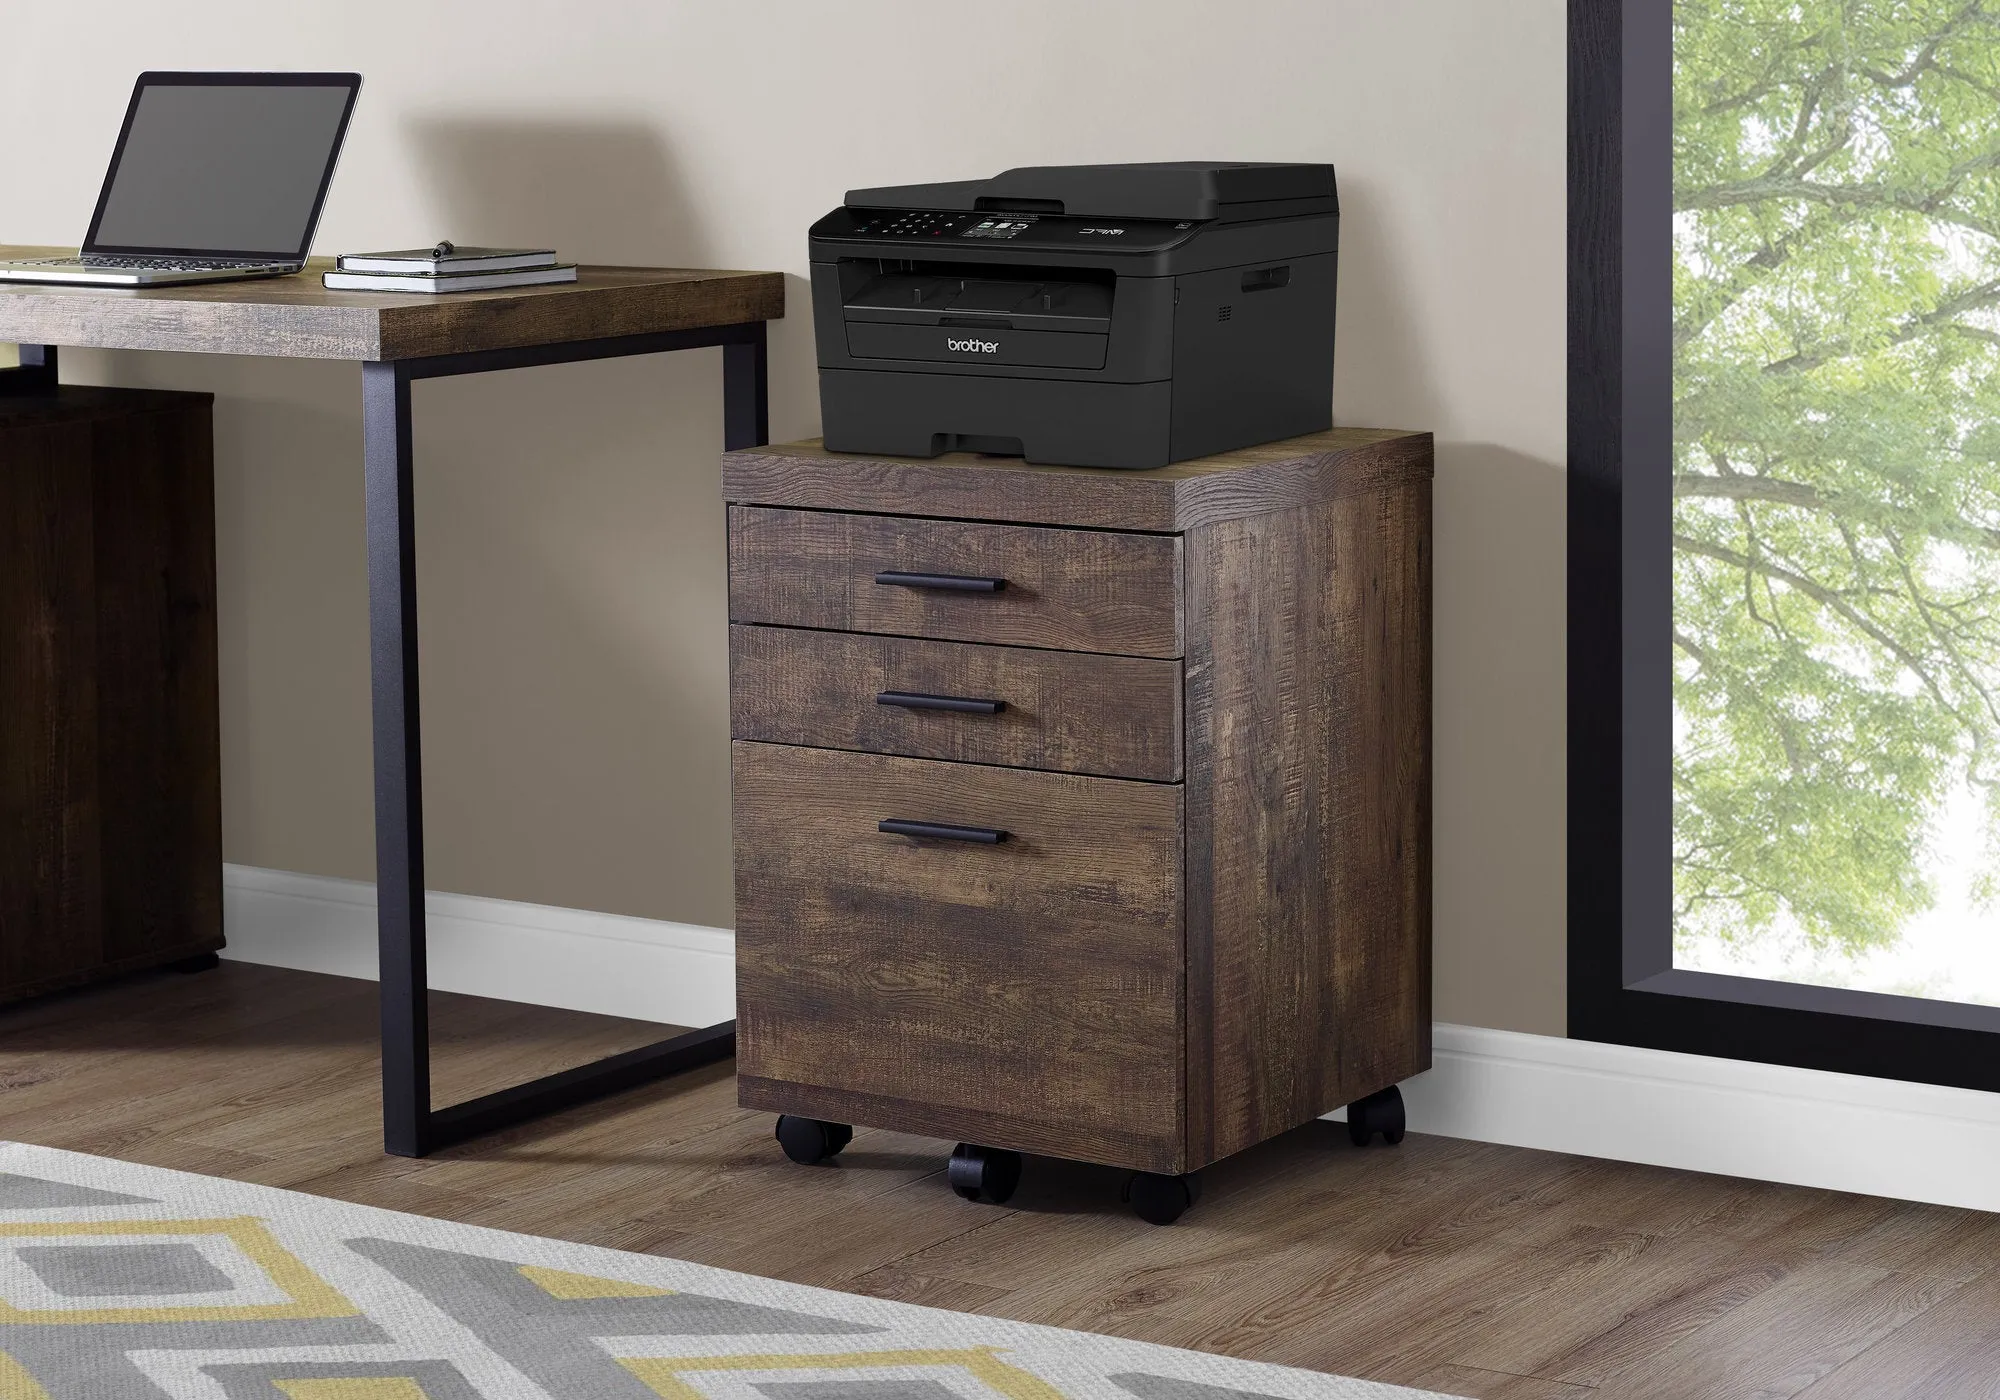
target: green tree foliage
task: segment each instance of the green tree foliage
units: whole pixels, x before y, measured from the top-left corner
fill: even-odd
[[[1678,0],[1675,8],[1674,537],[1676,910],[1681,933],[1747,941],[1783,929],[1825,949],[1883,946],[1934,899],[1918,858],[1943,796],[1969,778],[2000,816],[2000,425],[2000,0]]]

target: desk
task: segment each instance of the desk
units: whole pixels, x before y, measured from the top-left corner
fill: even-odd
[[[784,288],[779,273],[589,267],[571,284],[442,296],[330,292],[319,281],[329,262],[316,259],[303,274],[288,278],[150,289],[0,283],[0,339],[21,345],[21,367],[0,372],[0,392],[32,391],[58,382],[58,347],[224,353],[361,362],[370,601],[384,1133],[388,1153],[414,1157],[485,1132],[733,1055],[735,1027],[730,1021],[445,1108],[432,1109],[430,1093],[410,383],[418,379],[715,346],[724,349],[724,436],[727,449],[762,445],[768,439],[766,322],[783,314]],[[38,256],[69,250],[0,247],[0,257]]]

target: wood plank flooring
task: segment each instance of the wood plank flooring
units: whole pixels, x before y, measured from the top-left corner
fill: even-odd
[[[727,1064],[412,1162],[379,1154],[373,984],[236,963],[203,975],[152,975],[0,1011],[0,1136],[267,1184],[448,1219],[646,1252],[878,1296],[1139,1338],[1496,1400],[1945,1399],[2000,1396],[2000,1217],[1415,1135],[1398,1148],[1352,1149],[1339,1125],[1314,1124],[1210,1169],[1203,1203],[1172,1229],[1145,1226],[1117,1204],[1118,1172],[1031,1158],[1021,1191],[1006,1209],[960,1202],[942,1180],[947,1144],[863,1129],[837,1166],[800,1168],[781,1158],[768,1115],[738,1110]],[[657,1038],[658,1026],[441,994],[434,998],[438,1096],[444,1102]]]

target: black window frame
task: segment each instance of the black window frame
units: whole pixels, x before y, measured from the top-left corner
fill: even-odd
[[[1672,0],[1570,0],[1568,124],[1568,1033],[1571,1038],[1966,1088],[2000,1091],[2000,1008],[1678,970],[1671,965],[1671,363]]]

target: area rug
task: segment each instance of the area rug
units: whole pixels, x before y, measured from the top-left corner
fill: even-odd
[[[1415,1400],[1429,1392],[811,1288],[665,1259],[437,1221],[270,1188],[20,1144],[0,1143],[0,1400],[690,1400]]]

